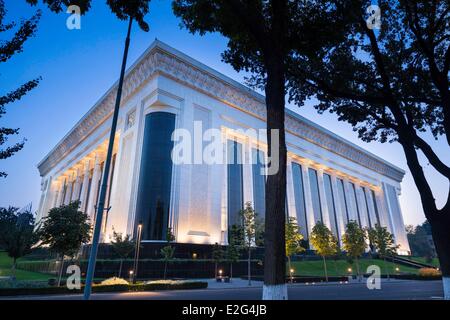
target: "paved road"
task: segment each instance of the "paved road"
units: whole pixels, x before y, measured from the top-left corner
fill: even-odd
[[[443,294],[442,281],[383,281],[381,290],[368,290],[364,283],[332,284],[318,284],[314,285],[294,284],[289,286],[289,300],[412,300],[419,300],[442,299]],[[216,288],[212,288],[199,290],[169,291],[126,293],[105,293],[92,295],[92,299],[97,300],[128,300],[132,299],[139,300],[257,300],[261,298],[261,287],[252,287],[250,288],[230,288],[226,289]],[[79,295],[70,295],[54,296],[24,297],[18,299],[57,300],[79,300],[83,298]]]

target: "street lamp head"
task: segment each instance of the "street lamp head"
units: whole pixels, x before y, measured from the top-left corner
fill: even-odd
[[[290,272],[291,274],[294,273],[295,270],[294,269],[290,269]]]
[[[131,275],[135,272],[132,270],[130,270],[129,273]]]
[[[352,272],[352,268],[349,268],[347,269],[350,274]]]

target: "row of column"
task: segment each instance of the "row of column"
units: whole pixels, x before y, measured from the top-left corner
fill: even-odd
[[[80,200],[80,210],[86,213],[93,220],[95,213],[95,209],[102,173],[102,165],[105,156],[104,152],[95,152],[94,156],[86,157],[71,169],[62,174],[56,178],[51,177],[43,184],[46,186],[43,191],[44,195],[40,205],[39,214],[39,219],[44,218],[52,208],[68,204],[73,201]]]
[[[374,227],[377,223],[388,228],[391,233],[393,232],[390,222],[390,215],[386,207],[387,203],[382,190],[373,188],[338,174],[333,170],[326,170],[321,166],[302,160],[297,162],[288,156],[287,171],[287,212],[291,217],[295,217],[299,223],[303,235],[307,238],[317,221],[321,220],[329,229],[333,231],[342,245],[342,236],[345,232],[346,226],[349,220],[353,220],[359,223],[361,227]],[[241,139],[226,137],[237,141],[242,144],[242,151],[243,199],[244,203],[248,201],[254,204],[253,181],[251,158],[252,148],[258,148],[247,139]],[[302,225],[297,212],[296,199],[294,191],[294,184],[301,181],[295,181],[292,172],[292,165],[295,161],[301,166],[304,206],[307,225]],[[315,169],[317,177],[319,205],[321,214],[318,214],[317,205],[313,203],[313,199],[310,175],[310,169]],[[226,229],[228,225],[227,221],[226,199],[222,200],[222,234],[224,234],[222,241],[226,244]],[[325,173],[330,176],[331,186],[331,193],[325,191]],[[343,180],[345,199],[339,194],[338,186]],[[227,183],[226,173],[222,193],[226,195]],[[332,207],[328,206],[331,202]]]

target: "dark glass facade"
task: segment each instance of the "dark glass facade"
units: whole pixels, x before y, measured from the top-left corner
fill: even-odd
[[[327,205],[328,210],[330,218],[331,230],[335,236],[337,236],[338,240],[340,240],[340,237],[337,216],[334,201],[333,189],[332,187],[331,176],[327,174],[324,174],[324,186]]]
[[[296,212],[297,222],[300,227],[300,232],[307,240],[308,236],[308,228],[306,210],[304,191],[303,180],[302,168],[300,164],[296,163],[292,163],[292,173],[293,179],[294,193]]]
[[[318,183],[317,171],[311,168],[309,168],[309,174],[310,184],[312,203],[313,210],[315,219],[314,224],[319,221],[323,222],[322,212],[321,207],[321,202]]]
[[[256,149],[252,149],[252,163],[253,193],[254,207],[255,211],[261,219],[264,219],[265,213],[265,189],[266,177],[264,173],[264,152],[260,150]]]
[[[242,145],[235,141],[229,140],[227,144],[227,153],[228,157],[227,162],[227,172],[228,177],[227,181],[228,203],[228,223],[229,229],[234,225],[241,225],[240,212],[243,208],[243,176],[242,153]]]
[[[352,190],[351,194],[353,198],[353,203],[355,204],[356,214],[358,221],[357,221],[360,227],[362,227],[361,217],[360,212],[358,201],[358,197],[357,196],[355,184],[351,183]]]
[[[376,195],[374,190],[371,190],[373,203],[375,214],[377,221],[378,225],[381,225],[380,220],[379,213],[376,201]]]
[[[85,213],[87,213],[88,209],[88,205],[91,191],[92,183],[93,169],[90,169],[89,174],[89,178],[86,197],[85,199],[84,212]]]
[[[143,226],[142,233],[142,240],[165,240],[169,221],[170,199],[171,192],[172,166],[171,152],[173,148],[173,143],[171,136],[175,128],[175,115],[171,113],[161,112],[156,112],[146,115],[145,119],[144,136],[142,149],[141,164],[137,200],[135,224],[142,222]]]
[[[345,191],[344,182],[343,180],[338,178],[337,180],[338,190],[339,197],[341,202],[343,206],[342,210],[345,215],[346,220],[346,224],[348,223],[350,219],[349,216],[347,199]]]
[[[368,224],[369,228],[373,228],[374,226],[374,225],[370,216],[369,206],[369,202],[367,196],[368,198],[368,190],[364,187],[362,187],[362,188],[364,195],[364,199],[366,211],[367,212]]]

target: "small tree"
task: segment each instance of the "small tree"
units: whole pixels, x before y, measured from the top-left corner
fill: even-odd
[[[360,273],[359,262],[358,258],[364,253],[367,247],[366,238],[366,234],[364,230],[360,227],[356,221],[350,220],[347,225],[345,233],[342,238],[343,246],[344,250],[346,251],[346,255],[356,262],[357,272],[358,278],[360,278]]]
[[[165,264],[164,269],[164,279],[166,279],[167,273],[167,269],[169,261],[173,259],[175,248],[171,246],[171,242],[175,241],[175,236],[173,235],[171,227],[167,229],[166,239],[167,245],[160,250],[161,254],[163,258]]]
[[[286,256],[288,260],[288,267],[290,271],[292,269],[291,264],[291,258],[292,256],[301,252],[305,250],[305,249],[302,245],[303,236],[299,232],[299,227],[294,217],[289,217],[285,229],[285,234],[286,252]],[[291,275],[291,271],[290,272]]]
[[[91,233],[91,226],[88,215],[80,211],[79,210],[80,203],[78,200],[67,205],[63,205],[59,207],[50,209],[48,216],[44,218],[40,232],[40,240],[42,241],[42,245],[47,245],[51,251],[59,255],[61,262],[58,279],[58,286],[60,286],[64,262],[64,257],[68,256],[72,257],[77,254],[82,244],[86,244],[90,241]]]
[[[124,259],[126,259],[130,257],[132,252],[135,250],[135,243],[127,233],[124,237],[122,233],[118,233],[113,230],[113,234],[111,244],[113,250],[117,255],[120,259],[120,263],[119,268],[118,277],[121,277],[123,264]]]
[[[4,208],[0,208],[0,247],[4,249],[13,260],[12,269],[12,278],[15,282],[16,276],[16,265],[18,259],[31,252],[32,246],[36,244],[38,240],[38,236],[34,229],[35,229],[35,218],[31,212],[19,212],[17,208],[9,207],[8,209]]]
[[[233,263],[238,263],[243,244],[243,234],[242,230],[239,226],[233,225],[231,228],[229,235],[228,244],[225,253],[226,258],[230,264],[230,281],[232,281],[233,275]]]
[[[321,256],[323,260],[326,282],[328,282],[328,275],[326,261],[326,257],[337,255],[336,254],[338,250],[338,245],[336,237],[333,234],[323,222],[318,221],[313,228],[310,236],[310,240],[311,244],[319,255]]]
[[[216,242],[213,246],[212,253],[212,260],[214,261],[215,265],[215,278],[217,278],[218,264],[223,260],[224,256],[224,252],[221,246]]]
[[[241,210],[240,214],[242,219],[243,225],[243,239],[244,239],[243,243],[244,247],[248,254],[248,260],[247,258],[248,266],[248,285],[251,286],[251,252],[252,248],[255,243],[258,228],[257,219],[257,215],[250,202],[246,202],[244,210]]]
[[[370,242],[384,261],[385,271],[386,269],[388,280],[390,277],[389,271],[386,264],[386,258],[390,256],[394,256],[396,253],[399,246],[395,244],[395,240],[393,235],[388,231],[386,227],[382,227],[376,223],[375,228],[368,230],[368,234]]]

